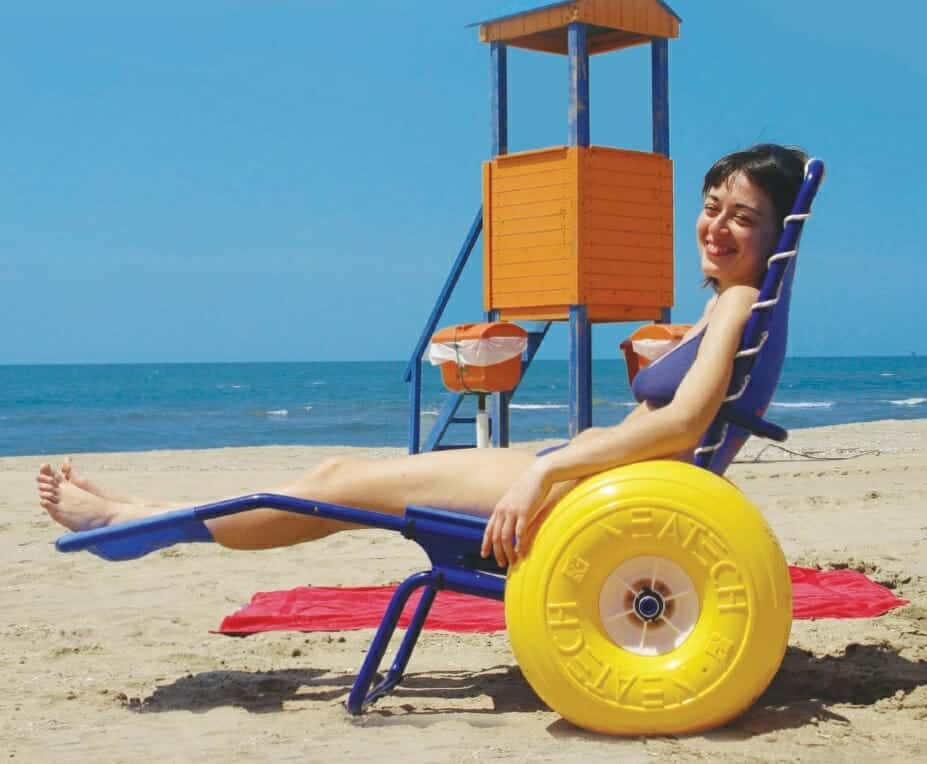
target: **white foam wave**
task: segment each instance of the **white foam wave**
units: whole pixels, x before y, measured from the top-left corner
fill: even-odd
[[[303,408],[304,411],[311,411],[313,408],[313,406],[311,405],[307,405],[303,406]]]
[[[833,406],[835,402],[825,401],[819,402],[811,401],[806,402],[772,402],[770,407],[787,408],[829,408]]]
[[[510,404],[510,409],[533,410],[560,410],[569,408],[566,404]]]
[[[421,411],[421,416],[438,416],[440,412],[437,410],[426,409]]]
[[[894,377],[896,373],[892,372],[883,372],[878,376],[883,377]]]
[[[920,405],[927,402],[927,398],[919,397],[921,398],[913,398],[894,400],[887,400],[881,402],[902,406],[913,406]]]
[[[277,410],[270,410],[266,412],[266,416],[281,417],[285,417],[289,415],[289,411],[286,409],[279,409]]]

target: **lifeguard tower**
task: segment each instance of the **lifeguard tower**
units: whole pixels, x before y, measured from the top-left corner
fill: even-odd
[[[488,320],[535,322],[523,361],[526,369],[553,321],[569,321],[569,431],[572,436],[592,425],[591,325],[604,322],[668,321],[673,299],[673,203],[672,164],[669,158],[668,39],[678,37],[680,18],[661,0],[570,0],[528,9],[477,23],[481,41],[489,43],[491,60],[491,112],[492,156],[483,166],[482,203],[408,365],[404,379],[411,383],[410,453],[444,447],[441,441],[451,423],[474,421],[456,415],[464,396],[457,394],[447,401],[424,445],[420,441],[421,360],[453,290],[481,232],[483,237],[483,308]],[[652,153],[590,145],[589,56],[649,43],[652,63]],[[508,154],[507,54],[510,46],[566,56],[568,63],[568,139],[566,145]],[[514,392],[493,395],[493,444],[508,445],[508,404]]]

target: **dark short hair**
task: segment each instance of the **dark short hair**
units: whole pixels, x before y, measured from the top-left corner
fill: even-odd
[[[799,147],[787,147],[775,144],[760,144],[747,149],[729,154],[716,161],[705,175],[702,192],[704,197],[710,189],[720,186],[737,173],[742,173],[769,196],[772,203],[780,232],[784,224],[784,219],[790,212],[803,180],[807,154]]]

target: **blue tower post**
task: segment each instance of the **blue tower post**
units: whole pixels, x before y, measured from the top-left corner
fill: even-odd
[[[669,158],[670,154],[669,141],[669,85],[668,62],[668,40],[664,38],[654,38],[651,43],[652,85],[652,138],[653,152]],[[671,323],[671,308],[664,308],[660,319],[661,323]]]
[[[507,46],[500,42],[493,42],[490,46],[491,65],[490,69],[491,91],[491,133],[492,137],[491,158],[508,153],[508,115],[507,78]],[[492,442],[495,447],[507,447],[510,441],[509,420],[509,411],[510,393],[494,393],[492,397],[491,410],[492,434]],[[486,316],[487,321],[499,320],[498,311],[489,311]]]
[[[592,425],[592,401],[591,326],[585,305],[571,305],[569,311],[570,366],[569,371],[569,434],[571,438]],[[588,147],[590,143],[589,86],[589,61],[587,45],[587,27],[584,23],[574,22],[568,25],[569,86],[569,147]]]

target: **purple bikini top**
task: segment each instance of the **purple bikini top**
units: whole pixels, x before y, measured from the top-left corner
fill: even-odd
[[[706,329],[702,329],[698,334],[681,343],[665,354],[641,369],[634,378],[632,385],[632,394],[639,403],[646,402],[655,407],[662,407],[672,401],[680,384],[694,362]]]

